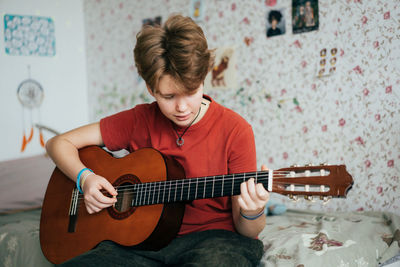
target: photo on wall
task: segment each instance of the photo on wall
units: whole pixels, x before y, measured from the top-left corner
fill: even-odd
[[[319,24],[318,0],[292,0],[292,26],[294,34],[318,30]]]
[[[205,90],[222,89],[237,89],[236,68],[236,64],[235,47],[222,47],[215,50],[215,62],[213,68],[207,76],[205,80],[204,85]]]
[[[191,0],[190,4],[190,8],[189,13],[190,11],[190,16],[194,21],[199,22],[203,20],[205,15],[205,1],[203,0]]]
[[[269,37],[277,36],[285,34],[286,30],[285,26],[286,22],[285,15],[285,9],[281,8],[282,9],[271,9],[267,11],[266,20],[266,35],[269,39]]]
[[[147,18],[142,20],[142,25],[143,27],[147,25],[155,26],[156,25],[161,25],[162,20],[161,16],[156,16],[158,17],[151,18]]]
[[[323,47],[319,52],[318,62],[317,69],[317,77],[321,78],[321,77],[333,75],[335,73],[336,73],[338,62],[338,55],[337,57],[338,50],[336,47],[328,48]]]

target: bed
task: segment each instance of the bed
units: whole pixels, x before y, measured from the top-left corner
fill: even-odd
[[[346,212],[328,213],[289,209],[284,214],[267,217],[267,225],[258,237],[264,244],[264,254],[259,266],[344,266],[399,266],[400,262],[400,216],[385,212]],[[44,258],[39,242],[39,224],[41,211],[40,207],[46,186],[55,165],[44,155],[13,161],[0,163],[0,187],[2,192],[1,196],[0,217],[0,266],[54,266]],[[24,184],[22,189],[18,185]],[[24,175],[29,174],[29,179]]]
[[[259,266],[384,266],[385,262],[396,262],[400,264],[399,248],[400,242],[400,217],[390,213],[372,212],[320,213],[298,210],[289,210],[283,214],[274,216],[268,216],[266,227],[259,236],[260,240],[264,243],[264,254]],[[39,231],[40,209],[33,210],[4,215],[0,215],[0,266],[10,267],[15,266],[54,266],[43,256],[39,242]]]

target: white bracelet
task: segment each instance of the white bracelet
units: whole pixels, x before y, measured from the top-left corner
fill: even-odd
[[[81,185],[80,186],[83,192],[83,186],[86,179],[89,175],[94,174],[93,172],[87,172],[81,179]]]

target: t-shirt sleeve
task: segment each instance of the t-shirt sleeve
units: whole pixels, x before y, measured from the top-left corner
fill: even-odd
[[[228,169],[228,173],[233,173],[252,172],[257,170],[256,151],[254,135],[251,125],[247,123],[235,128],[235,136],[232,140],[229,150]]]
[[[123,111],[110,116],[104,118],[100,120],[100,129],[103,141],[105,145],[109,150],[114,151],[124,149],[128,149],[134,125],[136,121],[136,116],[133,108],[129,110]]]

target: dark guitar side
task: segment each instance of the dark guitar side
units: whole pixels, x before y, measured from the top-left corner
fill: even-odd
[[[40,241],[42,250],[47,259],[53,263],[58,264],[88,251],[104,240],[111,240],[124,246],[138,246],[139,248],[157,250],[168,244],[177,235],[184,213],[184,203],[161,204],[133,207],[130,215],[125,218],[113,218],[108,210],[114,208],[111,207],[95,214],[87,214],[83,199],[79,200],[74,232],[68,232],[71,219],[69,215],[72,192],[75,187],[75,183],[63,174],[57,167],[51,177],[48,185],[43,204],[40,225]],[[174,159],[164,156],[156,150],[149,148],[139,150],[119,159],[113,157],[99,147],[93,146],[84,148],[79,151],[80,157],[83,163],[97,174],[104,177],[113,184],[121,177],[134,173],[141,183],[185,178],[184,170]]]

